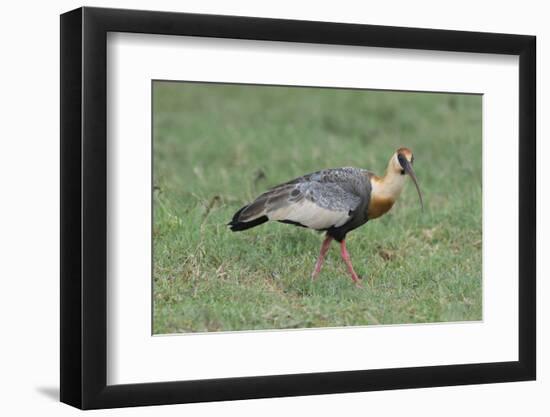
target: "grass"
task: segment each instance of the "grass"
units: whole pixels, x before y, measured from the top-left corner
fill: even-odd
[[[154,333],[221,331],[480,320],[482,316],[482,271],[481,96],[465,95],[155,82],[153,91],[154,157],[153,283]],[[395,207],[387,214],[350,233],[347,240],[356,271],[364,278],[364,289],[355,288],[334,244],[317,282],[310,281],[310,275],[323,237],[316,232],[276,222],[235,234],[226,227],[234,212],[267,188],[309,172],[328,167],[351,166],[364,167],[382,175],[391,154],[400,146],[410,147],[415,153],[415,168],[425,198],[425,211],[421,213],[414,188],[410,180]]]

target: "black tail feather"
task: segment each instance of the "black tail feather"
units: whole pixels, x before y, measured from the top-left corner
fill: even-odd
[[[239,217],[242,211],[249,206],[244,206],[238,211],[234,215],[232,219],[228,224],[228,225],[232,231],[240,231],[249,229],[262,224],[270,220],[265,215],[255,219],[248,222],[242,222],[238,220]]]

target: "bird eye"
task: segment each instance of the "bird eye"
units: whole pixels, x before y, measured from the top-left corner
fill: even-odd
[[[405,157],[401,154],[400,153],[396,156],[398,156],[398,160],[400,164],[403,169],[405,168],[407,162]]]

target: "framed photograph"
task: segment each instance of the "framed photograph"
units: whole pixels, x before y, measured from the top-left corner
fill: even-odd
[[[536,372],[535,36],[225,16],[93,8],[82,8],[61,15],[61,401],[85,409],[534,380]]]

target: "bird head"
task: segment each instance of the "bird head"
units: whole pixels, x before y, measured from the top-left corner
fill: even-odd
[[[417,190],[421,207],[423,210],[423,203],[422,194],[419,187],[417,178],[413,168],[414,156],[410,148],[402,147],[397,149],[390,162],[390,166],[394,173],[401,175],[406,175],[406,174],[410,176]]]

